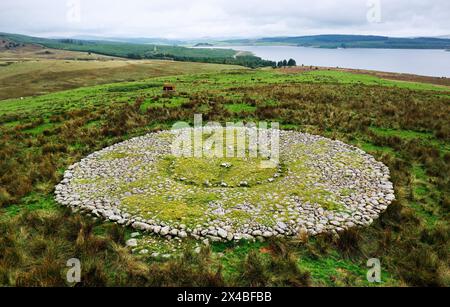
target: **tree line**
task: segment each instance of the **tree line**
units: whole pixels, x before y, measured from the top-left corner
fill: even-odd
[[[278,62],[277,65],[278,68],[286,67],[290,67],[297,66],[297,65],[295,60],[291,58],[292,59],[286,60],[287,59]]]
[[[189,62],[194,62],[211,63],[218,64],[239,65],[251,68],[270,67],[276,67],[276,62],[267,60],[263,60],[262,58],[251,55],[247,56],[239,56],[234,58],[230,57],[201,57],[179,56],[176,55],[159,53],[155,54],[148,53],[144,54],[134,53],[128,53],[125,57],[132,59],[150,59],[169,60]]]

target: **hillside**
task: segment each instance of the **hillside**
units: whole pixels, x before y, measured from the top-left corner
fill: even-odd
[[[0,286],[66,286],[63,271],[66,261],[75,255],[83,260],[85,273],[79,286],[369,286],[366,277],[368,256],[381,259],[383,266],[381,286],[448,286],[449,228],[447,221],[449,205],[449,88],[430,84],[387,80],[376,77],[339,71],[318,70],[303,72],[279,70],[244,70],[148,79],[144,81],[86,87],[42,96],[7,100],[0,103],[0,221]],[[69,166],[97,150],[148,132],[169,129],[175,121],[190,121],[199,112],[210,120],[219,122],[240,121],[278,121],[282,129],[306,132],[340,140],[367,151],[390,168],[397,199],[370,227],[349,229],[338,237],[326,235],[310,238],[300,236],[291,240],[274,240],[263,242],[213,242],[201,248],[195,240],[187,239],[180,242],[141,232],[137,237],[145,243],[149,254],[134,252],[123,246],[131,237],[132,230],[75,213],[58,205],[54,199],[54,188]],[[160,91],[165,82],[176,84],[178,92],[168,96]],[[160,257],[174,250],[187,251],[180,258]],[[192,197],[192,201],[203,201],[204,197]]]
[[[5,62],[12,62],[34,60],[40,59],[55,60],[68,60],[91,61],[123,60],[123,58],[102,55],[93,53],[54,49],[45,47],[41,45],[24,43],[19,44],[3,38],[2,40],[0,37],[0,60],[6,66]]]
[[[348,35],[318,35],[314,36],[282,37],[275,37],[255,39],[246,39],[228,40],[220,42],[221,44],[230,45],[288,45],[308,47],[327,48],[375,48],[398,49],[446,49],[450,48],[450,39],[440,38],[429,38],[425,37],[415,38],[397,38],[382,36]]]
[[[116,82],[135,81],[157,76],[170,76],[197,73],[208,73],[229,70],[240,70],[245,68],[241,66],[202,63],[155,60],[119,60],[101,61],[57,60],[33,60],[18,62],[5,62],[10,64],[2,66],[0,57],[0,100],[12,98],[41,95],[64,90],[87,86]]]
[[[240,70],[245,68],[241,66],[192,62],[185,62],[162,60],[133,60],[115,57],[100,55],[93,53],[46,48],[40,45],[25,43],[14,43],[8,40],[0,39],[0,100],[11,98],[16,98],[46,94],[57,91],[72,89],[80,87],[116,82],[133,81],[160,76],[170,76],[197,73],[208,73],[226,70]]]
[[[254,56],[236,56],[236,51],[229,49],[212,49],[190,48],[175,46],[130,43],[107,41],[96,41],[69,39],[52,39],[33,37],[15,34],[0,33],[0,40],[8,40],[14,43],[21,44],[35,44],[54,49],[77,51],[87,52],[111,56],[133,59],[158,59],[182,61],[240,65],[254,68],[266,66],[273,66],[274,62],[265,61],[258,57]]]

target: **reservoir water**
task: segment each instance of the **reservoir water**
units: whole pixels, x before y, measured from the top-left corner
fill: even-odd
[[[450,77],[450,52],[443,50],[403,49],[330,49],[289,46],[234,46],[222,48],[231,48],[237,50],[248,51],[264,59],[275,61],[292,58],[296,60],[297,65],[306,65],[362,69],[375,70],[389,72],[406,73],[439,77]]]

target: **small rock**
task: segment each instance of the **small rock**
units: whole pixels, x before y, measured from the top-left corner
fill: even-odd
[[[132,224],[132,227],[136,229],[144,231],[148,231],[150,229],[150,225],[149,225],[145,223],[140,222],[136,222]]]
[[[223,229],[218,229],[217,233],[218,233],[219,236],[225,239],[225,237],[226,239],[228,235],[227,231],[226,231]]]
[[[248,187],[249,185],[247,181],[241,181],[239,185],[239,186],[244,187]]]
[[[131,239],[127,241],[126,244],[127,247],[137,247],[138,245],[138,243],[136,239]]]
[[[233,233],[229,232],[227,236],[227,240],[230,241],[232,241],[234,237]]]
[[[287,226],[284,222],[279,221],[281,222],[277,222],[277,227],[283,230],[284,230],[288,227]]]
[[[262,232],[258,230],[256,230],[252,232],[252,235],[255,236],[261,236],[262,234]]]
[[[122,219],[121,216],[115,215],[113,215],[109,217],[109,221],[110,220],[114,222],[118,221]]]
[[[153,228],[153,232],[157,234],[160,233],[160,232],[162,228],[161,226],[154,226]]]
[[[168,235],[170,230],[170,227],[166,226],[167,227],[163,227],[160,231],[160,234],[163,236]]]
[[[272,237],[273,236],[272,232],[268,231],[265,231],[262,235],[263,237],[268,238]]]

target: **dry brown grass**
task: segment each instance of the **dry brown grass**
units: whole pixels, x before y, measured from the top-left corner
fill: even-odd
[[[14,48],[5,48],[5,46],[9,44],[7,40],[4,44],[2,39],[0,41],[0,61],[22,61],[40,59],[74,60],[112,60],[114,59],[119,60],[120,58],[96,54],[91,54],[84,52],[79,52],[64,50],[50,49],[39,45],[29,44],[22,45],[18,47]]]
[[[0,47],[0,100],[47,94],[53,92],[83,87],[118,82],[141,80],[152,77],[214,72],[231,69],[244,69],[243,67],[229,65],[151,60],[131,60],[78,52],[48,49],[33,45],[28,45],[14,49],[5,49]]]

